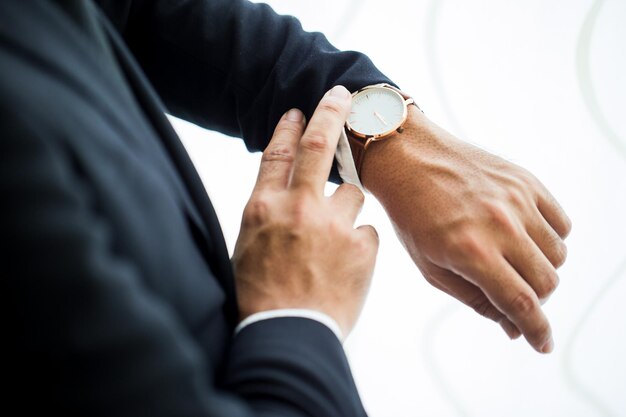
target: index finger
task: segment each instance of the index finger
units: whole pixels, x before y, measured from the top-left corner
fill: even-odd
[[[292,109],[284,114],[276,127],[272,138],[262,155],[255,191],[262,189],[283,189],[287,187],[298,143],[305,125],[304,115],[298,109]]]
[[[532,288],[528,284],[507,261],[504,257],[496,257],[488,264],[484,264],[485,271],[471,271],[467,278],[475,285],[481,288],[487,297],[496,308],[506,315],[509,320],[515,324],[525,337],[528,342],[539,352],[548,353],[553,349],[553,343],[550,325],[541,308],[540,302]]]
[[[330,172],[338,140],[350,110],[351,98],[350,92],[342,86],[334,86],[322,99],[316,109],[298,145],[293,171],[291,186],[295,188],[305,187],[310,188],[317,192],[322,193]]]

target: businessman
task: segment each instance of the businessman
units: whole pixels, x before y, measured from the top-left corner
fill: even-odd
[[[510,337],[524,336],[537,351],[548,352],[553,348],[550,326],[540,307],[559,283],[556,268],[566,260],[564,240],[571,227],[567,216],[540,182],[525,170],[456,139],[427,119],[404,93],[362,54],[335,50],[321,34],[304,32],[295,18],[277,16],[269,7],[238,0],[100,0],[0,2],[0,192],[2,196],[0,269],[3,285],[6,335],[5,378],[10,384],[6,407],[27,415],[42,412],[69,415],[234,416],[360,416],[365,415],[340,344],[355,322],[368,287],[378,244],[371,226],[352,227],[363,198],[354,186],[344,185],[329,199],[320,194],[324,181],[350,178],[372,192],[383,203],[404,245],[428,281],[501,325]],[[264,151],[258,181],[246,210],[232,266],[228,257],[217,219],[196,173],[164,112],[245,140],[248,149]],[[400,109],[398,121],[362,102],[377,97],[386,109]],[[344,121],[349,135],[341,138],[335,166],[331,166]],[[366,109],[350,119],[350,109]]]

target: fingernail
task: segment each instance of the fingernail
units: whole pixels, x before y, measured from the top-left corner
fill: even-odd
[[[552,352],[554,348],[554,342],[551,336],[550,339],[544,345],[541,349],[541,352],[546,354]]]
[[[290,121],[296,122],[300,122],[303,120],[303,116],[302,112],[297,109],[290,109],[286,114],[286,119]]]
[[[350,97],[350,92],[344,87],[340,85],[336,85],[338,86],[334,86],[329,92],[329,95],[335,97],[346,99]]]

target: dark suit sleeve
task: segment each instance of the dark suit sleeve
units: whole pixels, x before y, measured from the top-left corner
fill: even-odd
[[[213,381],[209,370],[217,364],[209,364],[186,327],[168,304],[149,290],[132,261],[116,253],[110,240],[111,231],[106,220],[94,208],[94,200],[98,195],[84,179],[71,155],[58,141],[48,140],[50,132],[41,132],[21,119],[27,117],[0,107],[0,158],[0,193],[2,197],[0,221],[0,274],[4,296],[2,320],[5,335],[3,361],[3,376],[8,385],[6,400],[24,415],[37,415],[35,409],[63,410],[62,415],[118,416],[299,417],[305,416],[340,417],[364,415],[341,345],[329,329],[318,323],[304,319],[277,319],[249,326],[234,340],[223,381]],[[17,393],[29,393],[28,399],[20,398]]]
[[[190,0],[126,1],[100,0],[102,7],[122,34],[128,45],[172,114],[207,128],[243,138],[249,150],[264,150],[277,122],[283,113],[292,107],[301,108],[309,118],[322,95],[334,85],[342,84],[352,91],[366,85],[389,81],[364,54],[349,51],[343,52],[333,47],[322,34],[305,32],[295,17],[277,15],[269,6],[240,0]]]

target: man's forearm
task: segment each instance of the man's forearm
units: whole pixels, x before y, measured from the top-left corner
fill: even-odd
[[[365,55],[350,51],[339,51],[320,33],[306,33],[294,17],[277,15],[269,6],[241,0],[190,0],[175,2],[162,0],[154,1],[128,0],[123,2],[99,0],[105,13],[111,17],[169,110],[174,115],[203,126],[231,135],[243,137],[250,150],[263,150],[268,142],[274,127],[284,112],[291,108],[300,108],[309,119],[319,100],[332,86],[340,84],[351,90],[370,84],[389,81]]]
[[[556,269],[565,262],[566,248],[563,242],[571,227],[570,221],[551,195],[532,174],[520,167],[458,139],[431,121],[417,109],[412,108],[403,132],[368,148],[363,163],[361,176],[364,186],[376,196],[386,209],[404,245],[426,279],[436,287],[462,301],[482,315],[499,323],[509,337],[515,338],[523,334],[536,350],[547,354],[554,348],[550,326],[540,307],[555,289],[559,281]]]

